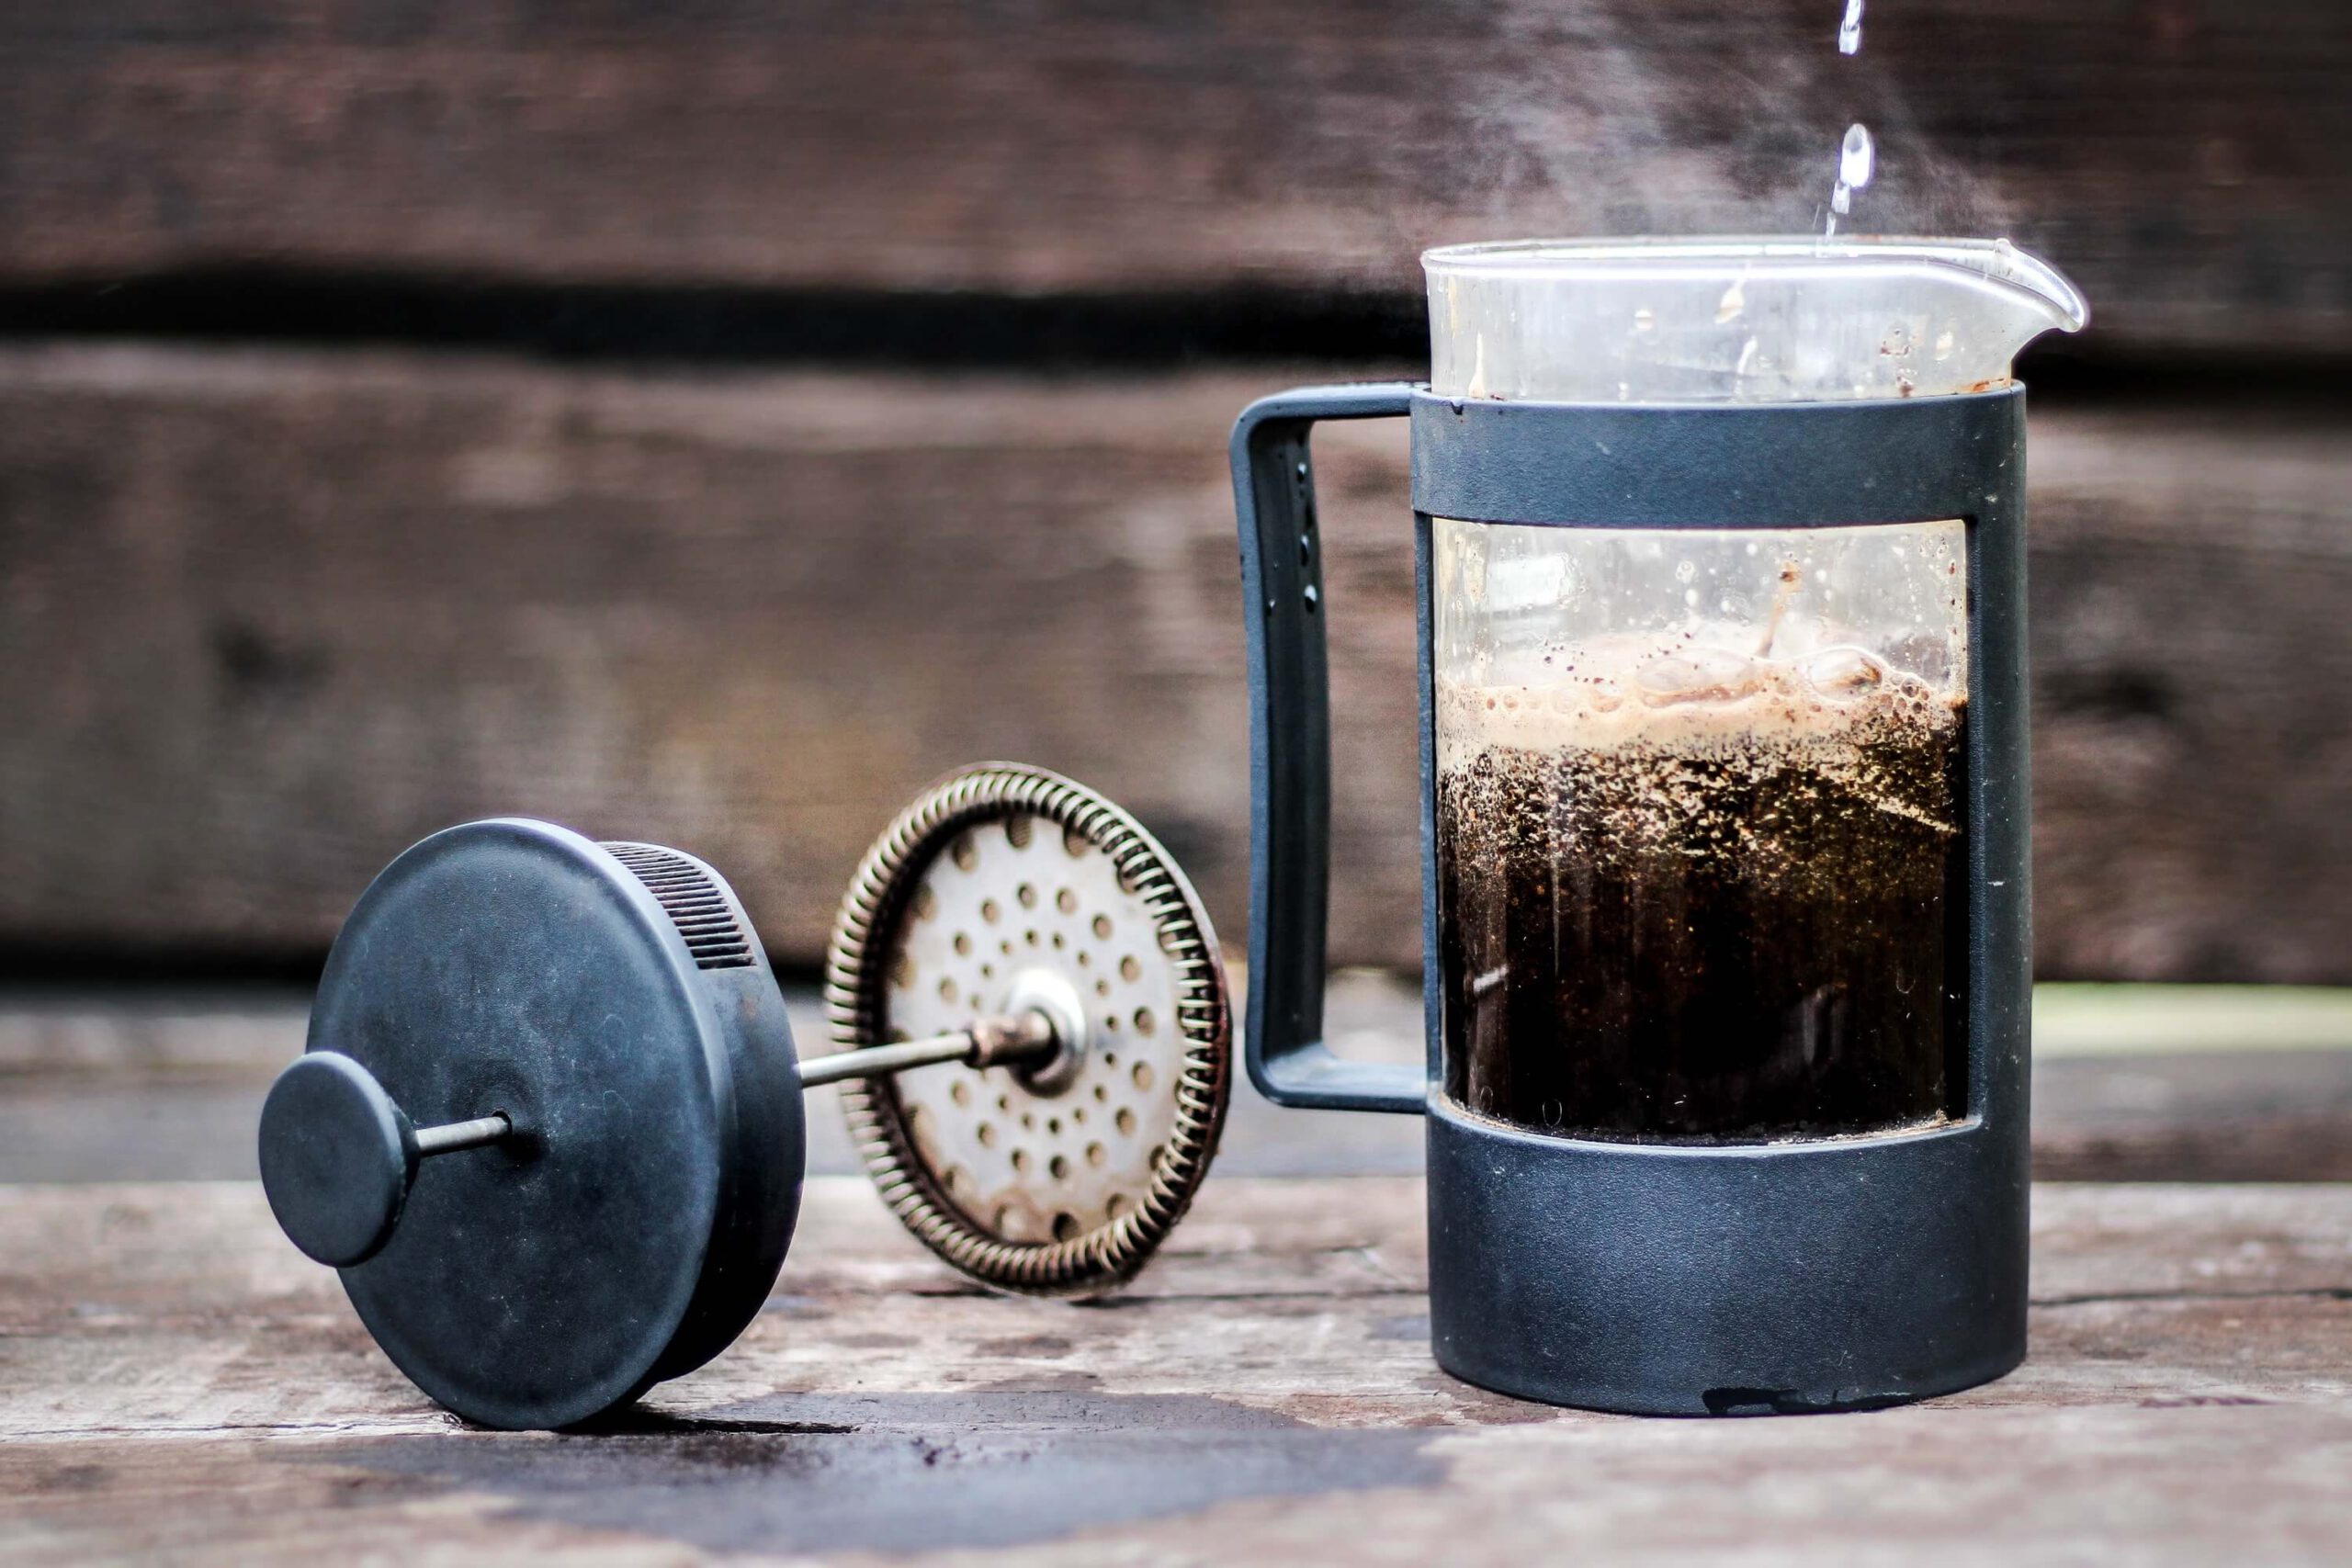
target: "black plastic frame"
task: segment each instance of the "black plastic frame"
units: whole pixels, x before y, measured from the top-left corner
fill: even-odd
[[[1303,389],[1256,402],[1238,420],[1232,446],[1249,628],[1252,721],[1253,834],[1248,1068],[1261,1090],[1280,1104],[1427,1112],[1433,1351],[1448,1371],[1495,1390],[1549,1402],[1654,1414],[1744,1414],[1870,1408],[1970,1386],[2012,1369],[2025,1353],[2030,1021],[2030,789],[2025,672],[2023,389],[1913,400],[1774,405],[1603,406],[1445,400],[1407,384]],[[1738,528],[1832,526],[1962,519],[1968,526],[1970,662],[1966,806],[1971,859],[1964,1040],[1968,1115],[1948,1127],[1882,1136],[1759,1145],[1628,1145],[1543,1135],[1474,1117],[1440,1092],[1429,533],[1433,518],[1554,526]],[[1307,431],[1319,419],[1410,416],[1419,615],[1426,1071],[1342,1063],[1320,1039],[1329,840],[1329,690]]]

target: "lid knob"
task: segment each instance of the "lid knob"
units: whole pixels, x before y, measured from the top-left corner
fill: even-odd
[[[421,1159],[484,1146],[509,1136],[512,1122],[503,1113],[418,1130],[368,1069],[350,1057],[332,1051],[312,1051],[280,1073],[264,1104],[259,1131],[259,1160],[266,1195],[283,1231],[307,1257],[336,1268],[353,1267],[373,1257],[389,1242],[399,1222]]]

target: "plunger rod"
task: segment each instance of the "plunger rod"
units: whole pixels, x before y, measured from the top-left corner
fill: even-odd
[[[427,1157],[484,1146],[504,1138],[513,1130],[509,1119],[502,1112],[477,1119],[416,1129],[414,1134],[420,1157]]]
[[[1039,1058],[1051,1054],[1059,1044],[1054,1026],[1044,1011],[1031,1010],[1018,1014],[983,1018],[967,1029],[923,1039],[869,1047],[805,1060],[799,1066],[800,1082],[807,1087],[845,1080],[878,1077],[929,1065],[954,1061],[979,1066]]]
[[[803,1087],[856,1078],[874,1078],[946,1061],[984,1066],[1048,1055],[1058,1044],[1055,1029],[1045,1012],[1031,1010],[1018,1014],[985,1017],[966,1029],[920,1040],[892,1043],[809,1059],[799,1066]],[[477,1119],[415,1129],[419,1157],[427,1157],[485,1146],[501,1141],[512,1133],[512,1122],[503,1113],[495,1113]]]

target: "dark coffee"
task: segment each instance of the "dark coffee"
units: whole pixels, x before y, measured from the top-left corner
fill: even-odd
[[[1738,685],[1626,694],[1603,677],[1565,691],[1441,687],[1437,824],[1447,1091],[1472,1111],[1539,1130],[1604,1138],[1734,1141],[1869,1133],[1958,1115],[1965,1095],[1962,1017],[1966,860],[1960,810],[1964,710],[1957,697],[1858,659],[1844,688],[1748,673]]]

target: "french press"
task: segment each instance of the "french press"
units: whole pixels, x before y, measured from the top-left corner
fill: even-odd
[[[1184,1213],[1213,1156],[1228,1091],[1230,1035],[1221,959],[1198,898],[1164,850],[1126,812],[1072,781],[1034,767],[986,763],[949,775],[900,812],[858,866],[829,943],[824,998],[838,1054],[797,1062],[781,992],[742,904],[712,866],[663,845],[595,841],[552,824],[512,818],[468,824],[433,835],[400,855],[369,885],[334,942],[311,1016],[308,1050],[281,1074],[266,1101],[258,1134],[264,1190],[281,1227],[307,1256],[337,1268],[350,1301],[379,1346],[420,1389],[453,1412],[492,1427],[559,1427],[582,1422],[707,1361],[744,1330],[771,1292],[793,1234],[804,1173],[802,1088],[840,1080],[853,1137],[891,1211],[944,1260],[990,1288],[1039,1295],[1097,1295],[1134,1276]]]
[[[2002,1375],[2025,1352],[2030,881],[2024,569],[2024,393],[2008,374],[2014,352],[2043,330],[2083,325],[2084,301],[2056,272],[2005,243],[1796,239],[1503,243],[1429,252],[1431,382],[1301,389],[1253,403],[1232,435],[1252,695],[1253,808],[1247,1065],[1261,1091],[1280,1104],[1425,1114],[1434,1356],[1464,1380],[1532,1399],[1641,1414],[1742,1414],[1864,1408],[1951,1391]],[[1325,605],[1307,434],[1318,420],[1408,418],[1418,585],[1426,1068],[1347,1063],[1321,1043],[1330,787]]]

